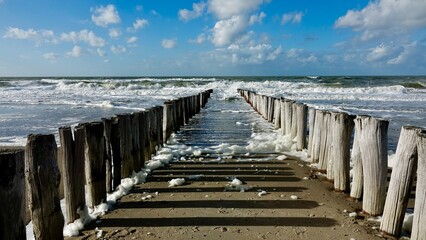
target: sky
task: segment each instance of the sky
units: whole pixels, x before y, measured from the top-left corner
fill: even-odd
[[[70,0],[66,1],[50,0],[0,0],[0,77],[25,76],[249,76],[362,75],[426,75],[426,0],[330,0],[326,1],[310,0],[208,0],[195,1],[185,0],[146,0],[104,1]]]

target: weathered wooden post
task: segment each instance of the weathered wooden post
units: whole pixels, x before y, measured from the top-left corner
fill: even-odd
[[[120,118],[117,116],[112,118],[111,133],[111,147],[112,151],[113,173],[113,189],[114,189],[121,184],[121,167],[122,157],[120,139]]]
[[[157,148],[161,147],[163,144],[163,106],[157,106],[155,107],[156,121],[156,125],[155,127]],[[180,112],[180,108],[179,109],[178,101],[177,103],[177,111]],[[179,118],[180,113],[178,115],[178,119],[177,123],[180,127]]]
[[[108,118],[102,118],[102,120],[104,127],[105,150],[106,170],[106,192],[110,194],[113,190],[112,179],[113,179],[112,172],[112,154],[111,137],[112,119]]]
[[[9,149],[11,150],[0,150],[0,206],[2,206],[2,210],[0,212],[0,239],[7,240],[26,239],[25,218],[25,189],[24,166],[24,150],[15,150]]]
[[[309,130],[308,143],[308,149],[307,147],[308,153],[308,158],[312,158],[313,148],[313,138],[314,134],[315,118],[315,114],[316,112],[314,108],[309,108],[309,127],[308,132]]]
[[[89,196],[89,201],[88,206],[92,208],[106,201],[106,182],[105,145],[103,124],[100,122],[91,122],[83,125],[85,130],[85,167],[86,183]]]
[[[280,127],[280,131],[282,135],[286,135],[286,125],[285,121],[286,117],[285,112],[286,114],[285,109],[285,99],[281,98],[280,101],[280,121],[281,119]]]
[[[312,151],[311,162],[314,163],[319,163],[319,159],[320,153],[321,143],[323,135],[322,133],[323,129],[322,128],[325,114],[326,113],[322,110],[317,109],[316,111],[315,109],[315,117],[314,130],[312,144]]]
[[[359,121],[361,125],[361,141],[357,141],[361,150],[361,154],[364,178],[363,211],[373,216],[382,214],[384,206],[387,181],[387,155],[388,151],[387,138],[388,121],[374,118],[367,116],[357,116],[356,121]]]
[[[145,161],[147,161],[146,154],[145,155],[146,150],[145,148],[146,134],[146,128],[145,124],[146,118],[146,112],[144,111],[140,111],[136,113],[138,115],[139,125],[138,123],[139,129],[139,136],[140,152],[140,156],[141,166],[142,168],[145,164]]]
[[[280,99],[274,99],[274,125],[275,129],[279,129],[281,126],[281,103]]]
[[[297,135],[297,127],[298,123],[297,116],[297,112],[296,108],[297,108],[296,102],[292,102],[292,107],[291,105],[292,110],[291,123],[291,129],[290,136],[293,141],[294,141]]]
[[[328,157],[329,155],[329,151],[331,143],[330,125],[329,127],[329,125],[331,116],[330,112],[324,110],[322,111],[323,117],[322,125],[320,128],[322,129],[318,132],[321,134],[321,140],[319,148],[319,160],[318,169],[322,171],[326,171],[330,160]],[[330,171],[332,171],[331,168]]]
[[[163,138],[164,144],[171,135],[173,131],[172,126],[172,120],[173,122],[172,115],[172,111],[173,103],[170,101],[166,102],[164,102],[164,106],[163,111],[164,111],[163,116]]]
[[[421,130],[419,128],[407,126],[403,126],[401,129],[400,137],[397,145],[395,163],[393,167],[384,208],[380,229],[382,231],[392,236],[399,236],[402,226],[407,205],[417,166],[417,134]]]
[[[268,121],[272,123],[274,118],[274,111],[275,105],[274,107],[275,102],[275,98],[269,96],[268,99]]]
[[[296,139],[296,149],[297,151],[301,151],[305,148],[306,144],[307,130],[307,105],[301,103],[297,103],[296,105],[295,103],[296,109],[296,114],[295,112],[297,124]]]
[[[292,109],[293,101],[286,99],[284,101],[284,117],[285,131],[285,135],[291,134],[292,126],[292,114],[293,116]]]
[[[411,235],[411,239],[422,240],[426,239],[426,203],[426,131],[424,128],[419,134],[418,132],[417,143],[418,157],[417,174],[416,193],[414,213],[413,220],[413,225]]]
[[[83,150],[78,150],[81,152],[76,152],[76,142],[82,145],[77,147],[81,149],[84,144],[81,133],[84,137],[84,129],[75,129],[75,135],[76,141],[73,140],[72,131],[70,127],[61,127],[59,130],[59,136],[63,154],[62,159],[64,168],[63,175],[65,204],[67,216],[65,220],[67,224],[74,222],[79,216],[76,209],[83,209],[85,206],[84,178],[79,174],[84,172],[84,154]],[[76,157],[78,153],[81,157]]]
[[[333,132],[332,147],[332,151],[330,157],[334,159],[333,161],[334,173],[334,190],[339,191],[345,192],[349,190],[350,184],[349,174],[350,168],[349,164],[350,162],[350,142],[354,125],[354,121],[355,116],[342,112],[332,112],[331,117],[334,123],[331,127]]]
[[[139,127],[139,114],[133,112],[130,116],[130,121],[129,132],[131,140],[131,147],[132,145],[131,152],[132,159],[134,164],[130,165],[130,170],[131,172],[135,171],[137,172],[141,170],[143,164],[142,163],[142,158],[141,153],[142,153],[140,144]]]
[[[58,190],[60,179],[60,175],[56,160],[57,156],[57,146],[53,135],[29,135],[27,141],[25,153],[25,172],[28,189],[30,210],[32,218],[35,239],[63,239],[63,234],[64,218],[60,207],[59,194]]]
[[[353,166],[352,171],[353,173],[351,186],[350,197],[354,198],[355,199],[361,199],[363,191],[363,183],[364,179],[363,172],[363,167],[362,162],[361,151],[359,142],[362,141],[362,128],[361,121],[354,121],[355,125],[354,137],[353,141],[353,145],[351,153],[351,158]]]

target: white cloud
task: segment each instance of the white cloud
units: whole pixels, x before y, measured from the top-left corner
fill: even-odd
[[[263,12],[262,12],[258,15],[251,15],[249,20],[249,24],[252,25],[256,23],[261,23],[266,16],[267,15]]]
[[[78,32],[74,32],[74,31],[67,33],[62,33],[61,36],[61,40],[66,41],[72,41],[74,44],[80,41],[88,43],[90,46],[95,47],[101,47],[105,45],[105,40],[100,37],[97,36],[91,31],[85,29]]]
[[[385,35],[395,36],[412,29],[421,29],[426,27],[426,1],[422,0],[378,0],[376,1],[372,1],[364,8],[360,10],[350,10],[343,16],[338,19],[335,23],[335,28],[350,28],[362,33],[361,39],[365,41],[374,38]]]
[[[43,56],[43,58],[51,62],[56,62],[59,58],[60,56],[58,54],[50,52],[51,53],[45,53]]]
[[[67,56],[70,57],[78,58],[82,56],[83,52],[82,48],[76,45],[75,45],[71,51],[66,53]]]
[[[133,24],[133,28],[136,30],[138,30],[145,27],[145,26],[149,25],[149,24],[148,20],[144,19],[137,19]]]
[[[138,38],[134,36],[129,38],[128,37],[127,43],[129,44],[137,42]]]
[[[246,30],[248,22],[246,18],[243,16],[234,16],[229,19],[218,21],[215,25],[213,29],[213,34],[212,41],[215,46],[223,46],[229,44],[233,41],[240,37],[242,33]]]
[[[202,44],[206,41],[206,37],[205,34],[201,34],[199,35],[198,35],[196,39],[191,39],[190,38],[189,43],[196,44]]]
[[[208,8],[209,12],[213,13],[217,18],[221,20],[230,18],[237,15],[246,15],[258,9],[260,5],[265,2],[269,2],[269,0],[253,0],[247,1],[249,0],[210,0],[208,3]]]
[[[301,49],[293,48],[289,50],[288,50],[286,54],[286,56],[287,58],[293,60],[291,61],[296,61],[304,64],[309,63],[315,63],[318,61],[318,57],[314,55],[314,53],[309,52],[304,49]]]
[[[10,27],[9,27],[3,36],[3,38],[7,38],[25,40],[29,40],[34,41],[38,44],[45,43],[51,43],[55,44],[59,42],[58,41],[53,31],[49,30],[35,30],[31,28],[26,30],[18,28]]]
[[[116,24],[121,22],[120,17],[114,5],[110,4],[105,7],[103,6],[97,7],[94,9],[92,9],[92,13],[93,13],[91,17],[92,21],[97,25],[102,27],[106,27],[110,24]]]
[[[193,6],[192,4],[193,9],[192,11],[187,9],[180,9],[178,13],[179,19],[186,22],[193,19],[200,17],[203,14],[206,7],[206,4],[203,2],[199,2],[201,3],[193,3]]]
[[[153,10],[150,11],[152,15],[153,14],[155,16],[159,16],[160,15],[157,11]]]
[[[127,51],[127,50],[124,46],[120,45],[117,46],[113,45],[110,48],[111,52],[115,54],[126,53]]]
[[[106,52],[99,48],[97,48],[96,53],[99,55],[97,56],[103,57],[107,56]]]
[[[374,61],[379,60],[391,54],[393,49],[392,48],[391,46],[386,45],[383,43],[380,44],[380,45],[374,48],[370,49],[370,52],[367,54],[366,59],[369,61]]]
[[[116,38],[120,36],[121,34],[121,30],[116,28],[111,28],[113,29],[109,29],[109,36],[112,38]]]
[[[299,23],[301,22],[304,15],[302,12],[293,12],[282,15],[281,24],[284,25],[291,22],[292,23]]]
[[[174,48],[176,47],[177,43],[177,41],[173,39],[163,39],[161,44],[163,48],[169,49]]]

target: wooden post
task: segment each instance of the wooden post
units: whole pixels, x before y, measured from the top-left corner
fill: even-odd
[[[144,167],[145,163],[145,161],[147,161],[145,152],[146,152],[145,146],[146,136],[146,128],[145,123],[146,119],[146,112],[144,111],[140,111],[136,113],[138,116],[139,123],[138,124],[139,130],[139,135],[140,153],[140,166],[141,168]]]
[[[113,186],[112,181],[113,181],[112,170],[112,152],[111,135],[112,123],[112,119],[103,118],[102,120],[104,129],[105,148],[106,170],[106,192],[110,194],[113,190]]]
[[[355,199],[361,199],[363,191],[363,181],[364,181],[362,161],[360,145],[359,142],[362,141],[361,132],[362,134],[362,129],[361,122],[359,121],[354,121],[355,125],[354,137],[353,141],[353,145],[351,154],[351,158],[353,166],[352,170],[353,174],[352,179],[350,197],[351,197]]]
[[[286,99],[285,98],[284,107],[284,115],[285,131],[285,135],[291,134],[292,126],[292,109],[293,101]]]
[[[62,149],[62,158],[64,169],[63,174],[64,190],[64,195],[66,206],[67,219],[65,219],[67,224],[68,224],[73,222],[80,217],[77,213],[77,209],[83,209],[85,205],[84,179],[81,175],[75,173],[80,173],[84,172],[84,157],[80,158],[76,157],[76,143],[73,139],[71,127],[59,127],[59,133],[60,141]],[[75,139],[80,138],[80,132],[75,134],[76,135]],[[82,129],[78,129],[75,131],[83,131]],[[80,143],[82,141],[79,139]]]
[[[121,114],[116,116],[118,117],[119,129],[120,133],[119,134],[120,143],[121,163],[121,178],[125,178],[129,177],[132,173],[134,164],[133,159],[132,150],[133,148],[132,143],[131,131],[130,127],[131,123],[131,118],[130,114]]]
[[[426,204],[426,130],[423,129],[418,135],[417,141],[418,155],[417,179],[416,188],[415,209],[414,207],[413,225],[411,235],[411,239],[422,240],[426,239]]]
[[[329,150],[331,143],[331,135],[329,129],[330,129],[329,124],[331,115],[330,112],[324,110],[322,113],[323,115],[323,119],[321,129],[318,134],[321,134],[321,140],[319,148],[319,160],[318,169],[322,171],[326,171],[330,160],[328,157],[329,155]]]
[[[129,132],[132,144],[130,145],[132,146],[131,150],[132,162],[133,164],[130,165],[130,172],[132,173],[133,171],[137,172],[141,170],[142,166],[142,160],[140,143],[139,130],[139,115],[136,113],[132,113],[130,116],[130,121]]]
[[[293,141],[294,141],[297,135],[297,127],[298,123],[297,116],[296,107],[296,103],[294,102],[292,102],[292,107],[291,105],[292,110],[291,121],[291,129],[290,136]]]
[[[61,211],[58,190],[60,179],[60,173],[56,162],[57,154],[57,146],[53,135],[29,135],[27,141],[25,156],[25,172],[28,189],[29,198],[29,202],[33,225],[35,239],[63,239],[63,234],[64,218]]]
[[[106,200],[106,177],[105,154],[105,145],[103,124],[100,122],[93,122],[91,123],[84,124],[85,132],[85,167],[86,183],[89,196],[89,201],[88,206],[93,208],[93,207],[102,203]]]
[[[161,147],[163,144],[163,106],[157,106],[155,107],[156,111],[156,125],[157,147]],[[180,127],[180,123],[179,119],[181,114],[179,106],[179,101],[177,101],[177,111],[179,112],[178,117],[178,124]]]
[[[297,125],[296,123],[297,130],[296,133],[296,149],[297,151],[301,151],[305,148],[306,144],[307,130],[307,105],[301,103],[297,103],[296,105],[295,103],[296,109],[296,113],[295,111]]]
[[[275,129],[279,129],[281,126],[281,103],[280,99],[275,99],[274,102],[274,125]]]
[[[315,109],[315,117],[314,130],[312,144],[312,153],[311,162],[314,163],[319,163],[320,150],[321,146],[322,136],[323,138],[322,128],[325,114],[326,113],[322,110],[317,109],[316,111]]]
[[[334,176],[334,190],[339,191],[345,192],[349,190],[350,186],[349,172],[350,170],[350,142],[354,125],[354,116],[343,112],[332,112],[331,117],[334,123],[331,127],[333,132],[332,145],[332,151],[329,157],[333,158]]]
[[[120,139],[120,120],[118,116],[112,118],[111,133],[111,146],[112,152],[113,174],[113,182],[112,184],[114,189],[121,184],[121,156],[122,158]]]
[[[388,121],[374,118],[367,116],[357,116],[356,121],[359,121],[361,126],[361,139],[363,140],[358,141],[361,152],[364,178],[363,211],[373,216],[382,214],[384,206],[387,181],[387,156],[388,152],[387,137]]]
[[[314,108],[309,108],[309,127],[308,132],[309,130],[308,143],[308,158],[312,158],[313,148],[313,138],[314,134],[315,118],[315,114],[316,112]]]
[[[285,124],[286,117],[285,112],[286,114],[285,109],[285,99],[281,99],[280,102],[280,121],[281,119],[280,128],[281,128],[280,131],[282,135],[286,135],[286,122]]]
[[[2,206],[2,210],[0,212],[0,239],[7,240],[24,239],[26,238],[25,219],[25,192],[24,169],[24,150],[0,150],[0,206]]]
[[[417,134],[421,130],[418,128],[407,126],[402,126],[400,136],[396,150],[395,163],[393,167],[384,208],[380,229],[382,231],[392,236],[400,236],[402,226],[407,205],[417,166]]]

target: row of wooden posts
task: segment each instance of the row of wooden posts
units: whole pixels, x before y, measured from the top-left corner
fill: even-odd
[[[83,209],[86,205],[92,208],[106,201],[107,193],[111,193],[121,182],[122,178],[129,177],[133,171],[140,171],[144,164],[169,137],[205,106],[213,90],[207,90],[195,95],[168,101],[162,106],[158,106],[142,111],[129,114],[122,114],[96,122],[84,123],[80,124],[73,129],[69,126],[59,128],[61,150],[59,155],[54,135],[28,135],[26,150],[0,150],[0,205],[2,209],[0,213],[0,240],[26,239],[25,222],[25,191],[28,195],[28,201],[36,239],[63,239],[63,232],[64,222],[71,223],[78,218],[77,209]],[[67,219],[64,219],[60,206],[59,188],[61,180],[63,184]],[[89,202],[85,203],[85,188],[87,189]],[[62,173],[57,167],[62,164]]]
[[[255,110],[271,123],[285,135],[289,135],[296,143],[297,150],[307,149],[309,161],[317,164],[318,170],[327,174],[327,179],[333,181],[335,190],[349,193],[352,198],[362,200],[362,207],[364,212],[374,216],[383,215],[380,228],[384,233],[395,236],[400,235],[409,196],[417,174],[413,227],[410,239],[426,239],[426,130],[421,128],[408,126],[402,127],[396,153],[389,187],[387,183],[388,163],[388,140],[387,135],[388,121],[365,115],[354,116],[344,112],[336,112],[322,109],[308,108],[306,104],[301,103],[285,98],[278,98],[262,95],[252,91],[239,89],[239,93]],[[350,181],[350,161],[352,161],[353,169],[352,181]]]

